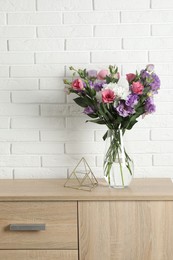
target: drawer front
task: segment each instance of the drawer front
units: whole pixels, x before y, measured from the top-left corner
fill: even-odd
[[[0,259],[7,260],[32,260],[56,260],[78,260],[78,251],[76,250],[35,250],[0,250]]]
[[[77,202],[0,202],[0,249],[77,249]]]

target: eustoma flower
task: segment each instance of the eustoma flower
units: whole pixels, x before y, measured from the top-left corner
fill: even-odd
[[[133,82],[131,88],[133,93],[140,95],[143,93],[144,86],[138,81],[139,82]]]
[[[106,89],[102,91],[102,101],[105,103],[113,103],[115,98],[115,94],[113,90],[109,89]]]
[[[81,91],[84,87],[83,81],[81,79],[77,79],[72,82],[72,87],[74,90]]]
[[[106,76],[110,75],[109,74],[108,70],[102,70],[97,74],[97,78],[100,80],[104,80],[106,77]]]

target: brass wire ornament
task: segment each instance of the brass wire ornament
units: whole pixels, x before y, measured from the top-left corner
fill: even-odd
[[[98,182],[91,169],[86,160],[82,157],[81,159],[73,170],[69,177],[68,176],[66,183],[65,181],[64,187],[76,189],[81,190],[90,191],[98,185]],[[82,166],[84,167],[81,167]]]

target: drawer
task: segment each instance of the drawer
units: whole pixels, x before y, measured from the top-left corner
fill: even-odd
[[[78,251],[76,250],[35,250],[0,250],[0,259],[7,260],[32,260],[56,260],[78,260]]]
[[[0,249],[78,249],[77,236],[77,202],[0,202]],[[26,230],[26,226],[29,225],[29,227],[36,226],[36,229],[39,228],[39,224],[41,224],[41,230],[44,223],[45,225],[45,230],[35,231]],[[16,229],[21,228],[21,224],[25,230],[15,230]],[[10,231],[10,225],[13,224],[12,229],[15,229]]]

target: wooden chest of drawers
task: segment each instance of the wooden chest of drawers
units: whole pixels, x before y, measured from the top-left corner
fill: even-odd
[[[74,190],[63,187],[65,180],[0,180],[0,260],[92,260],[172,260],[173,250],[172,246],[173,242],[173,227],[172,223],[173,215],[173,183],[168,179],[136,179],[129,188],[121,190],[109,189],[103,181],[100,181],[99,187],[91,192]]]

